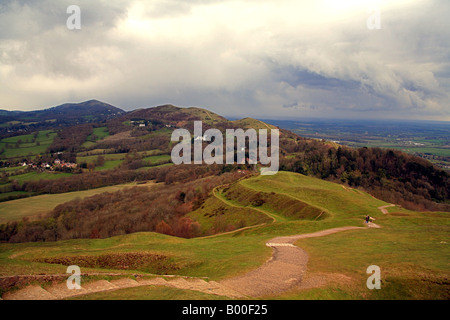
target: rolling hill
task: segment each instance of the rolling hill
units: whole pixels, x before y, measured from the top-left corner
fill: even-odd
[[[0,138],[8,137],[20,134],[29,133],[39,130],[59,129],[60,128],[85,123],[101,122],[121,115],[125,113],[123,110],[106,103],[95,100],[91,100],[79,103],[68,103],[46,109],[34,111],[14,111],[0,110]]]
[[[303,286],[290,286],[291,290],[265,295],[265,299],[314,299],[326,297],[332,299],[448,299],[448,272],[446,247],[442,245],[449,228],[448,217],[442,213],[421,213],[390,207],[386,215],[377,208],[387,204],[359,190],[344,188],[340,185],[295,173],[282,172],[273,176],[256,176],[226,185],[228,190],[222,189],[211,196],[220,201],[225,216],[246,215],[253,209],[270,218],[253,225],[211,236],[186,239],[150,232],[142,232],[101,239],[78,239],[44,243],[0,244],[0,274],[4,276],[20,274],[61,274],[67,271],[63,261],[83,263],[83,272],[87,274],[83,284],[86,288],[110,281],[115,284],[118,278],[128,279],[128,288],[137,286],[136,280],[143,287],[132,292],[125,286],[106,286],[100,291],[85,292],[81,299],[102,299],[106,298],[125,299],[132,297],[139,299],[155,294],[162,296],[174,288],[183,288],[188,291],[172,295],[172,299],[195,297],[194,285],[178,286],[176,279],[188,276],[203,279],[219,288],[231,281],[235,282],[248,273],[263,267],[276,249],[265,245],[271,238],[313,233],[333,228],[358,227],[345,232],[297,240],[295,244],[306,251],[309,258],[307,271],[303,276]],[[295,217],[279,219],[286,216],[276,209],[278,200],[289,197],[300,204],[326,211],[330,214],[321,219],[306,219]],[[247,204],[239,195],[227,192],[235,188],[245,187],[250,192],[273,193],[273,197],[262,205]],[[377,264],[382,268],[383,276],[382,290],[368,290],[365,285],[367,277],[365,270],[369,264]],[[381,228],[367,228],[363,221],[367,213],[374,217]],[[159,257],[159,260],[150,259],[126,260],[127,255]],[[22,284],[12,285],[17,289],[29,290],[25,277]],[[46,284],[44,288],[50,292],[57,293],[57,285]],[[169,282],[155,280],[155,275],[173,274],[177,277],[159,276]],[[145,286],[139,282],[150,276],[154,281]],[[283,271],[279,270],[280,275],[273,275],[271,280],[274,284]],[[209,289],[212,298],[220,292]],[[95,265],[92,261],[102,261],[101,265]],[[12,289],[3,287],[4,292]]]
[[[92,121],[100,121],[108,118],[109,117],[119,115],[125,113],[125,111],[106,103],[95,100],[90,100],[79,103],[67,103],[57,106],[42,110],[34,111],[11,111],[1,110],[0,117],[0,123],[5,123],[5,120],[10,121],[33,122],[40,122],[54,120],[58,121],[73,119],[79,120],[84,119],[89,119]]]
[[[200,120],[208,124],[211,124],[228,121],[223,117],[205,109],[195,107],[183,108],[177,107],[169,104],[150,108],[134,110],[121,117],[120,120],[142,119],[149,120],[159,121],[179,127],[181,127],[194,120]]]

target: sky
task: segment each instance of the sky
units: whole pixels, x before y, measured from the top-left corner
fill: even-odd
[[[89,0],[0,0],[0,109],[25,111],[51,107],[65,103],[97,99],[126,110],[155,106],[169,103],[182,107],[195,106],[205,108],[227,117],[253,117],[269,119],[301,119],[305,117],[372,119],[421,119],[450,121],[450,0],[414,0],[240,0],[150,0],[146,1],[122,0],[95,1]],[[73,11],[66,12],[70,4],[80,7],[80,29],[68,29],[68,22],[74,22]]]

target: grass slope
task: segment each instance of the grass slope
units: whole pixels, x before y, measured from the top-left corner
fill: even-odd
[[[234,205],[214,196],[206,200],[200,208],[187,215],[200,223],[203,234],[225,232],[245,227],[258,225],[271,222],[273,220],[265,214],[257,210],[250,208],[242,208]]]
[[[237,127],[245,129],[252,128],[256,130],[263,129],[269,129],[267,130],[273,129],[277,129],[277,127],[266,123],[256,119],[250,118],[246,118],[242,119],[231,121]]]
[[[93,129],[93,133],[87,137],[86,142],[84,142],[82,146],[87,148],[91,147],[95,145],[97,141],[101,140],[109,136],[109,133],[107,127],[98,127],[100,128],[95,128]]]
[[[418,213],[396,208],[389,208],[390,215],[383,215],[377,207],[387,204],[357,190],[343,188],[339,185],[294,173],[280,172],[273,176],[258,176],[240,182],[244,187],[261,192],[273,192],[294,198],[328,212],[329,216],[320,220],[286,219],[226,234],[192,239],[183,239],[155,233],[137,233],[105,239],[70,240],[53,243],[0,244],[0,275],[13,274],[64,273],[67,267],[29,261],[36,258],[75,255],[101,255],[112,253],[144,251],[169,256],[173,273],[191,276],[206,276],[213,280],[217,280],[245,273],[263,264],[272,255],[272,250],[264,244],[273,237],[313,232],[330,228],[351,225],[364,227],[363,218],[367,213],[376,218],[381,229],[360,229],[318,238],[302,239],[296,244],[305,249],[310,256],[306,279],[317,276],[328,280],[319,288],[295,290],[273,298],[290,299],[443,299],[449,299],[449,262],[450,254],[447,244],[450,224],[447,213]],[[373,264],[380,266],[382,273],[382,290],[370,290],[366,288],[367,267]],[[228,201],[229,211],[244,213],[243,205],[236,201]],[[221,200],[216,197],[211,207]],[[125,292],[120,298],[127,298]],[[223,200],[220,205],[227,205]],[[89,272],[89,268],[81,272]]]

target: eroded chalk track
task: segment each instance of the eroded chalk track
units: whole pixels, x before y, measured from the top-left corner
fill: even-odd
[[[307,238],[320,237],[339,232],[358,229],[365,229],[361,227],[348,226],[346,227],[334,228],[306,234],[273,238],[265,244],[273,248],[273,253],[271,258],[260,267],[244,275],[222,281],[220,283],[229,288],[251,297],[258,297],[280,293],[300,285],[307,270],[308,256],[306,252],[293,244],[296,240]]]

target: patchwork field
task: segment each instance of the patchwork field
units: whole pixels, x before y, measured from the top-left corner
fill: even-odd
[[[36,134],[21,135],[2,139],[0,142],[0,150],[3,150],[0,154],[0,158],[4,159],[9,158],[24,157],[37,155],[45,152],[49,146],[50,146],[57,134],[57,133],[51,130],[47,130],[43,131],[40,131]]]

